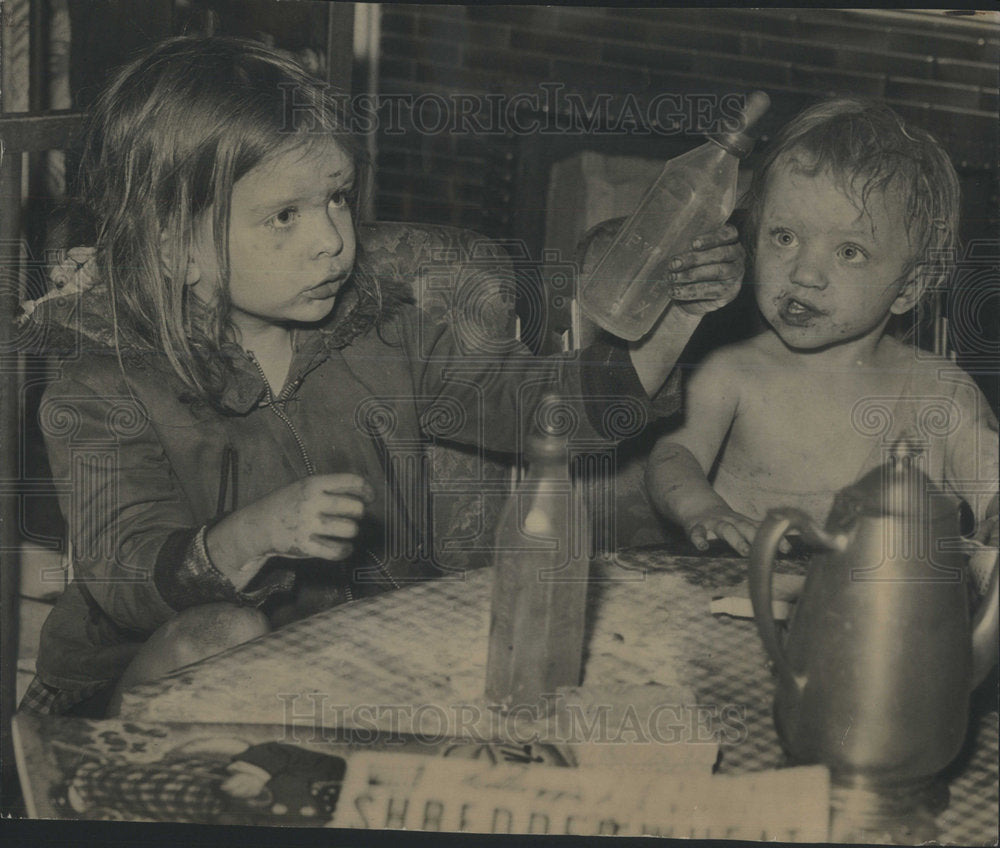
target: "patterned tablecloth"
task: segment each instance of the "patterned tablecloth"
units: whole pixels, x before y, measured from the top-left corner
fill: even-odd
[[[487,570],[422,584],[327,611],[131,691],[125,698],[121,716],[137,720],[341,725],[430,734],[483,731],[495,718],[482,699],[486,653],[491,573]],[[591,704],[622,697],[634,703],[671,703],[674,707],[658,714],[659,731],[698,745],[659,745],[649,749],[683,769],[718,757],[717,772],[736,775],[785,765],[771,717],[774,684],[752,620],[710,614],[709,601],[746,577],[746,560],[668,555],[658,550],[633,550],[592,568],[582,692]],[[942,843],[995,845],[998,838],[998,716],[995,709],[976,709],[973,715],[968,746],[948,772],[952,803],[938,819]]]

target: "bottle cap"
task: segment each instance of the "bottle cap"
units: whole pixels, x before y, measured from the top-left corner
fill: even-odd
[[[711,136],[710,140],[718,144],[736,157],[745,158],[753,149],[754,139],[747,135],[747,131],[752,128],[770,107],[770,99],[766,93],[758,90],[753,92],[748,96],[740,117],[740,130],[733,132]]]

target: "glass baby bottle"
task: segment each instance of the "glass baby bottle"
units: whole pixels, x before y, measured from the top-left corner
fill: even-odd
[[[569,438],[558,428],[564,401],[554,396],[544,397],[525,445],[526,473],[499,517],[496,534],[486,682],[486,695],[489,703],[503,710],[521,707],[552,709],[553,702],[545,697],[556,693],[558,688],[580,684],[589,565],[590,529],[583,490],[572,477]]]
[[[651,330],[670,302],[669,287],[664,282],[660,266],[672,257],[689,250],[693,238],[723,225],[735,207],[739,162],[752,151],[753,141],[746,133],[768,109],[770,102],[765,92],[755,91],[747,98],[738,131],[710,136],[704,144],[667,162],[659,176],[646,192],[603,256],[583,280],[579,292],[579,303],[584,313],[601,327],[620,338],[633,341],[641,338]]]

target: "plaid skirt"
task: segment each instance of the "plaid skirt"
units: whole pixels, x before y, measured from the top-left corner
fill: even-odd
[[[18,711],[41,715],[63,715],[71,712],[73,708],[107,688],[108,684],[103,681],[73,689],[63,689],[47,685],[36,675],[31,681],[19,704]]]

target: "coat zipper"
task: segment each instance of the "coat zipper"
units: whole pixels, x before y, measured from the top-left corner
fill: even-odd
[[[285,387],[277,398],[274,397],[270,384],[262,367],[252,351],[246,351],[247,355],[256,368],[264,384],[269,408],[286,426],[291,434],[298,448],[306,469],[308,476],[315,476],[315,468],[302,439],[289,416],[277,404],[284,404],[302,383],[303,378],[299,377]],[[365,551],[366,556],[388,580],[395,590],[401,587],[385,566],[367,547]],[[348,603],[355,599],[349,581],[343,585]]]
[[[301,377],[284,387],[280,395],[275,399],[268,380],[262,367],[252,351],[247,351],[247,355],[258,371],[266,390],[268,406],[275,415],[283,421],[293,437],[305,466],[308,475],[312,477],[315,473],[315,469],[301,438],[293,423],[287,415],[278,405],[284,403],[292,393],[297,389],[301,382]]]

